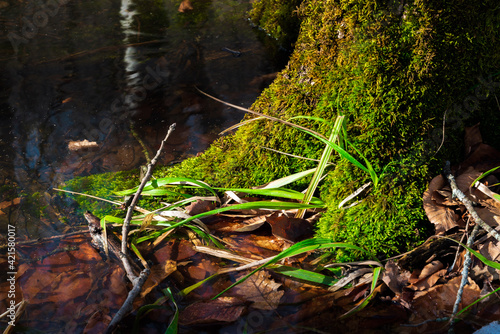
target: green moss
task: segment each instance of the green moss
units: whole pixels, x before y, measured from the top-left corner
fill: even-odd
[[[101,198],[119,202],[124,199],[114,196],[112,192],[133,188],[139,184],[139,171],[123,171],[125,172],[108,173],[98,174],[84,177],[80,177],[67,181],[64,186],[64,189],[95,196]],[[73,196],[79,204],[78,212],[82,213],[88,210],[100,217],[109,214],[120,216],[124,212],[117,209],[119,208],[112,204],[98,200],[83,196]],[[146,201],[142,200],[138,205],[145,208],[151,206]]]
[[[421,241],[429,230],[422,207],[421,197],[430,179],[440,172],[445,159],[460,162],[464,126],[480,121],[487,124],[486,141],[499,142],[498,134],[491,130],[498,127],[498,109],[491,89],[473,110],[454,108],[461,105],[479,79],[497,73],[500,68],[500,10],[492,0],[480,4],[461,1],[446,5],[433,1],[417,1],[391,8],[377,1],[331,1],[307,0],[302,2],[298,14],[301,21],[301,28],[292,57],[287,67],[253,105],[254,110],[284,118],[296,115],[316,115],[333,120],[340,110],[346,116],[348,137],[379,171],[389,163],[388,175],[377,189],[372,189],[361,204],[347,210],[337,208],[339,202],[369,180],[366,174],[345,161],[339,161],[321,188],[321,197],[328,202],[328,210],[318,225],[318,235],[358,244],[374,255],[389,255],[405,250]],[[313,167],[311,163],[279,155],[260,148],[264,146],[317,159],[323,149],[321,144],[300,132],[268,121],[259,121],[240,128],[236,134],[218,140],[201,156],[186,161],[165,173],[202,179],[214,185],[255,186],[285,175]],[[267,10],[272,11],[272,1],[260,1],[255,6],[254,14],[277,29],[277,19],[262,14]],[[445,146],[435,155],[440,142],[443,114],[448,108]],[[362,254],[339,254],[344,258],[356,258]],[[325,128],[311,127],[328,135]]]
[[[499,115],[494,93],[500,90],[499,84],[493,83],[476,105],[464,104],[469,94],[475,95],[474,86],[500,70],[500,9],[493,0],[476,3],[460,1],[445,5],[436,1],[416,1],[405,3],[404,7],[390,7],[378,1],[341,1],[303,0],[297,13],[300,23],[300,31],[288,66],[252,106],[254,110],[282,118],[298,115],[314,115],[333,120],[341,111],[346,117],[348,138],[378,170],[391,163],[379,187],[362,196],[365,201],[349,209],[338,209],[338,203],[370,179],[366,174],[347,162],[334,157],[335,167],[321,187],[320,196],[328,202],[327,211],[318,224],[318,235],[340,241],[347,241],[365,248],[370,255],[387,256],[403,251],[422,241],[429,229],[422,206],[421,197],[432,177],[440,173],[445,160],[460,161],[464,126],[481,121],[485,126],[485,142],[499,143]],[[314,163],[283,156],[260,148],[267,147],[311,158],[319,158],[324,146],[307,135],[285,126],[268,121],[257,121],[241,127],[235,134],[219,139],[201,156],[187,160],[176,167],[160,169],[158,175],[185,176],[203,180],[214,186],[248,187],[263,184],[277,178],[314,167]],[[264,0],[255,4],[257,12],[272,11],[274,2]],[[446,140],[440,151],[436,153],[441,140],[443,115],[447,109]],[[304,120],[301,124],[328,135],[328,128]],[[338,253],[338,259],[356,259],[367,254]],[[262,14],[260,24],[278,24],[276,19]],[[308,183],[304,181],[295,186],[302,190]]]

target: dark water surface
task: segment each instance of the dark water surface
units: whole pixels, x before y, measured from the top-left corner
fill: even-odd
[[[73,232],[82,222],[67,219],[67,202],[51,189],[76,176],[137,168],[146,162],[142,142],[152,158],[171,123],[178,124],[160,160],[160,164],[175,163],[206,149],[221,130],[238,122],[244,115],[199,94],[195,87],[235,104],[249,107],[282,67],[288,55],[249,23],[246,14],[251,7],[248,0],[192,0],[192,10],[180,12],[181,0],[133,0],[111,1],[55,0],[0,0],[0,178],[0,279],[0,313],[4,312],[12,299],[18,302],[25,296],[35,296],[23,318],[30,331],[55,332],[82,332],[81,324],[63,319],[88,319],[95,310],[79,310],[77,316],[73,314],[77,302],[91,304],[98,287],[89,285],[92,281],[86,273],[104,277],[91,269],[76,269],[90,264],[63,253],[37,261],[38,251],[58,250],[58,241],[24,242]],[[17,261],[10,267],[5,255],[13,252],[6,245],[9,236],[15,236]],[[15,290],[16,298],[8,297],[8,277],[13,270],[17,271]],[[88,245],[88,239],[67,239],[83,251]],[[84,150],[70,149],[81,145],[84,140],[95,143],[96,147]],[[6,327],[5,317],[0,323],[0,331]],[[79,263],[79,267],[71,268],[70,263]],[[62,297],[66,306],[61,307]]]
[[[170,123],[177,123],[177,129],[171,137],[160,162],[164,164],[179,160],[203,150],[217,137],[219,131],[239,121],[243,114],[212,101],[196,92],[195,86],[220,98],[248,108],[283,64],[283,55],[272,42],[261,37],[245,17],[251,5],[246,1],[192,1],[192,10],[180,12],[179,1],[64,1],[0,1],[0,23],[3,27],[0,41],[1,91],[0,153],[1,175],[0,202],[37,192],[41,200],[54,196],[50,188],[74,176],[136,168],[146,161],[139,142],[132,134],[132,128],[151,154],[155,153]],[[2,229],[7,223],[18,224],[18,237],[34,238],[51,234],[49,225],[40,230],[36,221],[26,223],[27,216],[10,205],[0,215]],[[67,147],[72,141],[78,143],[84,140],[97,143],[99,148],[91,151],[72,151]],[[232,54],[227,49],[238,51]]]

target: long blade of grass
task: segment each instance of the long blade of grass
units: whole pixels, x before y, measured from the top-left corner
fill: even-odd
[[[319,137],[325,139],[323,140],[327,140],[326,137],[314,131],[302,126],[271,116],[267,115],[248,109],[229,103],[221,100],[202,91],[196,87],[197,90],[201,93],[209,97],[214,100],[236,109],[266,118],[275,121],[280,122],[280,123],[294,127],[298,129],[301,129],[310,133],[312,133]]]
[[[357,153],[358,155],[362,157],[365,162],[366,166],[367,169],[372,180],[374,184],[374,187],[377,187],[379,179],[378,175],[377,175],[369,161],[368,161],[364,155],[362,155],[360,151],[351,143],[347,141],[346,141]]]
[[[236,124],[226,129],[219,133],[219,135],[221,135],[225,133],[233,130],[238,128],[242,126],[258,120],[263,120],[267,118],[263,117],[256,117]]]
[[[305,194],[302,199],[302,203],[308,204],[312,199],[314,193],[322,177],[332,153],[334,147],[327,145],[324,150],[322,156],[318,165]],[[334,127],[330,136],[329,141],[333,143],[337,141],[339,131],[340,131],[345,116],[338,116],[335,122]],[[305,211],[303,208],[296,213],[295,217],[301,219],[304,217]]]
[[[296,119],[305,119],[312,120],[327,124],[331,124],[331,122],[323,118],[312,116],[304,116],[300,115],[302,116],[295,116],[288,119],[288,121]]]
[[[294,245],[283,251],[273,258],[267,262],[258,267],[248,274],[215,296],[213,299],[215,299],[230,289],[246,280],[249,277],[258,271],[270,265],[275,263],[284,258],[294,256],[308,251],[329,248],[346,248],[353,249],[364,252],[365,251],[356,246],[344,243],[333,242],[332,240],[324,238],[315,238],[311,239],[305,240]]]
[[[294,190],[283,188],[259,189],[237,188],[214,188],[217,189],[227,191],[239,192],[254,195],[267,196],[284,198],[296,200],[301,200],[304,198],[304,194],[300,192]],[[326,204],[321,200],[317,198],[311,198],[311,203],[321,205]]]
[[[493,168],[489,170],[482,174],[471,183],[469,187],[471,187],[475,185],[478,181],[492,173],[496,170],[500,168],[500,166]]]
[[[202,213],[183,220],[179,222],[174,224],[167,228],[151,234],[147,236],[137,239],[137,243],[140,243],[150,239],[155,238],[168,231],[175,228],[182,226],[187,223],[193,220],[227,211],[236,210],[251,210],[258,209],[281,210],[287,210],[305,208],[320,208],[324,205],[306,204],[297,203],[289,202],[281,202],[259,201],[257,202],[251,202],[239,204],[234,205],[220,208]]]
[[[442,237],[448,239],[455,242],[459,244],[470,252],[475,256],[482,262],[486,265],[496,269],[499,270],[500,270],[500,263],[490,260],[489,261],[486,257],[479,253],[475,251],[469,247],[463,244],[458,241],[447,237]]]
[[[154,190],[160,187],[168,185],[191,185],[197,187],[203,188],[212,193],[217,197],[217,193],[207,184],[201,181],[183,177],[167,177],[163,178],[157,179],[147,182],[142,192]],[[134,188],[122,191],[116,192],[114,194],[121,196],[125,196],[133,194],[138,191],[138,187],[134,187]]]
[[[309,158],[292,154],[281,151],[274,149],[262,146],[260,146],[260,148],[284,155],[299,159],[307,160],[312,161],[319,162],[319,159],[317,159]]]
[[[308,282],[330,286],[332,286],[339,280],[329,276],[323,274],[298,268],[291,267],[287,266],[279,266],[275,267],[270,267],[273,271],[286,276]]]
[[[141,195],[146,196],[146,195],[153,196],[164,196],[181,197],[188,198],[192,197],[192,195],[178,192],[169,190],[162,188],[160,189],[155,189],[143,190],[141,194]]]
[[[456,318],[457,317],[469,309],[469,308],[485,299],[499,291],[500,291],[500,287],[498,287],[498,288],[494,290],[482,297],[473,302],[465,307],[456,314]],[[461,319],[454,319],[455,321],[459,321]]]
[[[370,175],[370,171],[350,154],[348,152],[338,145],[328,140],[323,137],[318,136],[314,133],[308,130],[301,130],[311,135],[321,141],[327,145],[331,146],[341,157],[347,160],[357,167],[361,169]]]
[[[303,178],[315,172],[316,168],[312,168],[314,169],[311,169],[294,174],[275,180],[263,185],[255,188],[258,189],[263,189],[280,188]]]
[[[165,289],[164,288],[163,292],[172,302],[174,306],[175,310],[174,316],[173,317],[165,333],[166,334],[177,334],[178,330],[179,313],[179,309],[176,302],[172,292],[169,287]]]
[[[207,282],[220,275],[217,273],[215,273],[207,278],[194,284],[190,286],[185,288],[179,292],[179,295],[184,296],[188,295],[188,294],[202,285],[206,282]]]

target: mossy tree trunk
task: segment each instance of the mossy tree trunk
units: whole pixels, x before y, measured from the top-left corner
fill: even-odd
[[[498,141],[499,111],[495,94],[500,93],[500,84],[494,82],[500,68],[500,8],[495,1],[456,1],[450,5],[435,1],[413,1],[405,2],[304,0],[290,19],[300,21],[300,31],[288,66],[253,105],[253,110],[283,118],[299,115],[312,115],[334,120],[340,111],[346,116],[348,138],[379,172],[390,162],[387,174],[378,188],[370,191],[362,203],[347,210],[337,208],[339,202],[369,180],[369,176],[346,161],[335,157],[336,166],[321,187],[321,197],[328,202],[328,209],[318,226],[318,234],[339,241],[347,241],[366,248],[371,255],[387,255],[404,250],[422,240],[426,226],[421,197],[431,177],[439,173],[444,160],[460,161],[464,126],[482,121],[485,138],[491,142]],[[267,121],[258,121],[242,127],[235,134],[219,139],[201,156],[186,161],[167,173],[202,179],[214,185],[235,186],[255,186],[279,177],[313,167],[314,163],[284,156],[262,149],[263,146],[311,158],[319,158],[323,148],[318,141],[293,129]],[[276,1],[264,0],[259,4],[260,18],[274,16],[263,12],[276,10]],[[329,136],[327,127],[305,121],[301,123]],[[442,139],[442,126],[446,110],[446,135],[443,147],[437,152]],[[347,254],[338,257],[344,259],[367,255]],[[307,181],[297,186],[306,186]]]

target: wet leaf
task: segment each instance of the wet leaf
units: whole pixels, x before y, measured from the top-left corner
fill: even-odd
[[[310,224],[307,220],[303,219],[295,218],[290,218],[285,215],[281,213],[275,213],[265,219],[271,226],[273,235],[277,237],[294,243],[300,241],[304,240],[313,236],[314,229],[312,224]]]
[[[20,204],[21,200],[21,198],[19,197],[9,201],[5,201],[0,203],[0,215],[5,214],[2,210],[8,208],[8,207]]]
[[[234,292],[245,299],[253,302],[252,307],[261,310],[273,310],[278,307],[280,300],[284,293],[284,291],[280,291],[278,290],[282,283],[277,283],[269,277],[271,276],[264,271],[260,271],[246,280],[242,283],[234,288]]]
[[[190,325],[211,324],[225,322],[233,322],[239,319],[246,307],[240,299],[235,297],[222,297],[215,300],[196,302],[188,306],[180,313],[179,322],[183,325]]]
[[[142,289],[141,294],[141,298],[143,298],[157,286],[166,278],[172,273],[177,270],[177,261],[168,260],[153,266],[150,270],[151,272],[146,281]]]
[[[200,281],[212,275],[217,272],[217,266],[211,261],[206,259],[203,259],[196,265],[191,266],[188,268],[188,272],[191,278],[196,281]]]

